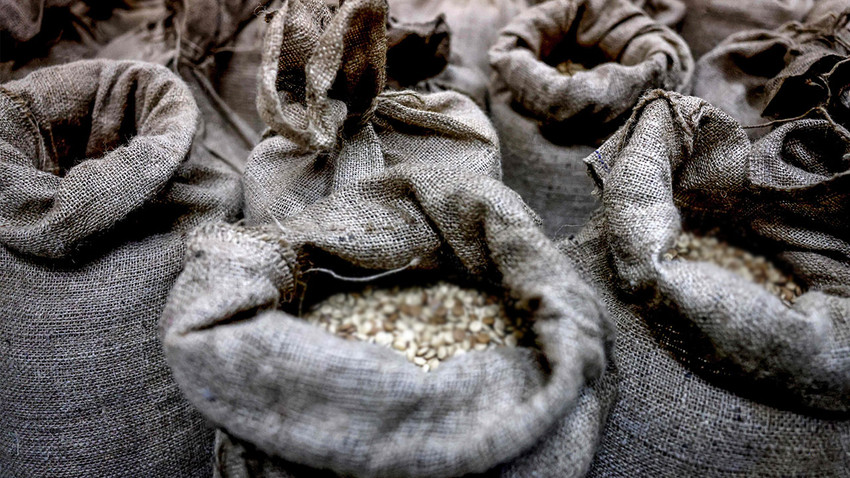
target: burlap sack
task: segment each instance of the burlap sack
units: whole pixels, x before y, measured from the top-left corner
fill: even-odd
[[[588,160],[602,193],[603,209],[573,241],[562,241],[561,249],[578,263],[581,272],[597,286],[619,330],[614,354],[619,373],[618,398],[589,476],[848,476],[850,435],[850,358],[846,353],[850,339],[850,255],[846,160],[850,147],[847,131],[824,120],[801,120],[782,126],[754,145],[733,119],[699,99],[658,91],[639,104],[629,122]],[[684,228],[721,227],[747,248],[788,267],[808,290],[790,307],[763,288],[711,263],[667,259],[664,255]]]
[[[489,111],[489,96],[488,85],[491,72],[487,53],[498,37],[499,30],[521,11],[527,8],[530,2],[526,0],[389,0],[391,16],[402,22],[421,23],[429,22],[436,18],[444,18],[451,40],[451,51],[446,68],[438,74],[419,84],[413,86],[417,91],[430,92],[451,90],[462,93],[472,98],[484,111]]]
[[[267,33],[259,94],[257,102],[261,116],[274,134],[253,150],[244,178],[246,191],[245,217],[250,224],[272,223],[272,218],[286,218],[342,187],[394,165],[410,162],[464,169],[498,179],[501,174],[496,136],[482,112],[461,95],[450,93],[422,95],[411,92],[388,92],[383,94],[385,79],[386,38],[383,25],[372,25],[386,9],[378,6],[371,18],[350,20],[338,17],[336,30],[324,29],[332,15],[320,2],[307,1],[292,3],[275,15]],[[349,16],[364,7],[360,1],[355,10],[345,10]],[[347,140],[339,144],[340,134]],[[339,45],[325,46],[335,41]]]
[[[387,76],[387,86],[397,90],[406,89],[439,74],[447,67],[451,48],[450,31],[443,15],[439,15],[432,20],[424,22],[404,22],[389,16],[387,27],[387,58],[386,62]]]
[[[694,57],[698,59],[711,50],[729,36],[736,33],[756,29],[772,30],[788,22],[803,20],[809,11],[819,0],[682,0],[686,6],[686,14],[679,31],[692,50]]]
[[[578,232],[599,202],[592,194],[593,185],[581,160],[593,151],[598,143],[614,130],[645,90],[651,88],[684,89],[688,84],[692,69],[692,59],[685,43],[669,29],[656,23],[626,0],[552,0],[522,12],[506,27],[490,54],[495,73],[491,87],[491,116],[501,140],[505,183],[518,192],[543,219],[546,233],[556,235]],[[561,74],[554,66],[566,60],[585,65],[572,75]]]
[[[319,2],[291,1],[273,15],[267,34],[258,105],[273,134],[256,148],[246,168],[246,226],[206,226],[192,236],[187,265],[171,294],[162,322],[166,356],[186,396],[221,430],[217,446],[217,473],[221,476],[322,476],[319,470],[351,476],[452,476],[489,471],[497,476],[527,476],[534,470],[551,470],[559,476],[580,476],[588,467],[614,390],[609,381],[589,389],[586,382],[602,374],[609,327],[593,294],[538,228],[535,216],[514,193],[500,183],[496,135],[485,116],[467,97],[451,92],[426,95],[382,91],[384,80],[386,3],[382,0],[347,0],[333,17]],[[297,317],[300,299],[307,290],[321,296],[343,287],[315,268],[353,277],[405,268],[411,281],[425,272],[474,278],[530,309],[540,348],[504,348],[458,356],[427,375],[391,349],[337,338]]]
[[[168,292],[182,265],[185,232],[204,221],[233,219],[241,204],[238,176],[214,158],[189,153],[199,113],[188,90],[174,75],[162,67],[132,62],[84,61],[42,69],[23,79],[0,85],[0,271],[0,417],[0,475],[25,477],[136,476],[209,476],[212,431],[182,396],[163,358],[156,328]]]
[[[825,114],[809,110],[819,106],[832,110],[840,117],[849,108],[840,106],[842,90],[848,85],[847,58],[850,53],[850,1],[826,1],[812,12],[805,23],[791,22],[775,30],[753,30],[734,34],[700,59],[695,70],[693,93],[720,108],[745,126],[766,125],[770,120],[792,118],[813,113]],[[758,138],[770,131],[768,127],[747,129],[752,138]]]
[[[766,84],[768,101],[763,112],[763,116],[776,119],[781,119],[804,116],[816,109],[819,115],[835,120],[846,128],[850,128],[850,1],[838,1],[824,0],[811,11],[805,24],[800,29],[804,31],[795,38],[796,44],[785,56],[786,67]]]

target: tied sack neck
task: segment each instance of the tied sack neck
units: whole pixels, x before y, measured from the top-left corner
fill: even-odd
[[[359,125],[368,121],[376,107],[376,98],[383,90],[386,78],[386,25],[387,9],[385,0],[366,0],[345,2],[333,17],[323,3],[310,0],[288,0],[272,16],[265,39],[257,105],[260,115],[272,131],[304,147],[312,149],[327,149],[336,145],[338,136],[348,125]]]
[[[69,256],[94,237],[106,234],[117,224],[150,202],[165,187],[189,152],[198,117],[197,109],[187,88],[165,68],[137,62],[96,60],[78,62],[40,70],[21,80],[10,82],[0,88],[0,243],[22,253],[56,259]]]

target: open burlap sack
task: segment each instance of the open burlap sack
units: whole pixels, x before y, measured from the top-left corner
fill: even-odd
[[[213,158],[189,153],[199,111],[184,84],[165,68],[134,62],[85,61],[41,69],[23,79],[0,85],[0,270],[0,384],[0,476],[209,476],[212,430],[182,396],[163,358],[156,328],[168,292],[184,261],[184,232],[206,221],[233,219],[240,206],[239,176]]]
[[[695,73],[693,93],[720,108],[744,125],[749,126],[763,125],[774,119],[787,119],[814,113],[823,117],[830,110],[846,121],[848,106],[842,106],[842,92],[846,92],[849,75],[847,58],[850,53],[850,2],[844,1],[825,1],[811,12],[805,23],[790,22],[774,30],[751,30],[732,35],[698,61]],[[748,129],[750,137],[757,138],[769,132],[769,127]],[[824,111],[810,111],[820,105]]]
[[[616,323],[618,332],[614,356],[619,372],[618,395],[590,476],[847,476],[850,465],[847,449],[850,444],[850,362],[846,352],[850,343],[850,254],[847,189],[849,141],[847,131],[824,120],[803,120],[781,126],[754,145],[733,119],[697,98],[656,91],[639,104],[629,122],[588,160],[601,189],[603,209],[573,241],[562,241],[562,250],[579,264],[580,271],[596,285]],[[791,307],[762,287],[714,264],[665,258],[682,229],[720,227],[751,250],[789,267],[807,290]]]
[[[280,227],[209,227],[192,236],[187,267],[172,291],[163,321],[165,351],[177,379],[189,399],[209,420],[235,438],[218,445],[218,471],[221,476],[316,476],[304,467],[324,469],[346,476],[455,476],[484,471],[486,476],[525,477],[536,471],[548,476],[583,476],[590,463],[615,390],[611,380],[587,384],[602,372],[608,328],[591,291],[580,282],[570,266],[538,228],[517,196],[492,178],[443,167],[404,164],[358,182],[282,222]],[[466,354],[443,363],[438,370],[425,374],[398,353],[380,346],[341,339],[299,318],[294,310],[304,283],[312,288],[310,268],[330,269],[350,276],[398,269],[412,263],[414,268],[484,278],[516,300],[536,307],[531,315],[540,350],[504,348]]]
[[[186,267],[171,294],[162,322],[166,356],[185,394],[221,431],[217,447],[217,473],[221,476],[321,476],[318,470],[350,476],[452,476],[489,471],[498,476],[527,476],[534,470],[551,471],[560,476],[581,476],[588,467],[614,390],[609,381],[590,389],[587,382],[602,374],[609,327],[593,294],[538,228],[535,216],[514,193],[499,182],[498,139],[483,113],[467,97],[449,92],[426,95],[382,91],[384,80],[386,3],[382,0],[347,0],[334,16],[318,1],[291,1],[273,15],[267,34],[258,105],[272,132],[254,151],[246,169],[246,225],[206,227],[193,234]],[[407,268],[412,281],[425,272],[476,278],[529,309],[541,349],[504,348],[456,357],[428,375],[395,352],[379,346],[344,340],[298,318],[299,301],[307,289],[331,294],[342,283],[324,281],[317,268],[356,277]]]
[[[658,87],[681,90],[688,86],[693,63],[686,45],[675,33],[652,20],[637,7],[627,0],[552,0],[522,12],[505,28],[490,54],[495,73],[491,87],[491,116],[501,139],[505,183],[517,191],[543,219],[546,232],[551,235],[577,232],[598,205],[598,199],[591,195],[593,185],[581,160],[593,151],[596,145],[615,129],[645,90]],[[575,71],[561,74],[555,65],[568,60]]]
[[[745,31],[758,29],[771,30],[791,21],[800,21],[804,19],[811,8],[821,0],[682,0],[686,6],[686,14],[680,29],[681,34],[692,50],[694,57],[698,59],[711,50],[732,34]]]

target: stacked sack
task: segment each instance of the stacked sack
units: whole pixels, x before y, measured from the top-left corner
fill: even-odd
[[[689,85],[693,64],[687,45],[668,28],[655,22],[627,0],[551,0],[522,12],[503,31],[489,55],[495,73],[491,85],[491,115],[501,141],[505,183],[518,192],[543,219],[545,231],[550,235],[564,235],[579,231],[598,204],[582,160],[622,123],[645,90],[661,87],[673,90],[685,90]]]
[[[24,78],[0,86],[0,262],[3,272],[0,278],[0,415],[0,476],[209,476],[212,431],[180,393],[163,358],[156,326],[172,283],[182,267],[186,233],[206,221],[235,220],[242,200],[238,175],[220,160],[191,152],[199,112],[186,86],[166,68],[137,62],[92,60],[41,69]]]
[[[616,324],[618,334],[614,355],[618,372],[617,397],[589,476],[848,476],[850,435],[850,361],[846,352],[850,343],[850,254],[847,187],[850,133],[829,119],[796,120],[779,127],[754,144],[733,119],[700,99],[658,91],[641,100],[627,124],[587,161],[602,193],[602,210],[574,240],[561,242],[561,248],[597,288]],[[764,255],[791,272],[805,292],[791,305],[754,282],[707,261],[684,261],[667,255],[682,231],[719,229],[736,243]]]
[[[850,3],[846,0],[498,0],[112,0],[0,1],[0,95],[0,378],[0,476],[126,476],[314,477],[848,476],[850,468],[850,201]],[[467,289],[512,325],[511,344],[481,330],[483,317],[470,318],[455,341],[463,353],[437,358],[436,328],[422,333],[431,349],[402,336],[384,301],[373,322],[352,325],[370,293],[409,306],[400,290],[415,290],[421,330],[445,323],[448,303],[434,303],[427,288],[448,281]],[[728,269],[744,260],[766,266],[760,273]],[[323,306],[334,302],[338,321],[321,322]],[[374,323],[397,328],[379,342]]]
[[[381,0],[348,0],[334,14],[316,1],[293,1],[273,14],[267,33],[258,104],[271,133],[251,154],[245,173],[245,225],[209,225],[192,234],[187,265],[172,292],[161,324],[167,358],[185,394],[220,431],[216,446],[218,476],[316,476],[322,470],[347,476],[458,476],[470,473],[517,477],[547,471],[552,476],[581,476],[587,471],[614,392],[604,371],[610,330],[600,304],[551,241],[546,238],[519,197],[501,184],[497,138],[482,111],[469,99],[452,92],[429,94],[383,92],[386,8]],[[325,296],[343,288],[345,280],[398,272],[405,268],[414,281],[425,272],[474,278],[521,304],[530,316],[539,347],[501,348],[455,357],[427,375],[396,352],[371,344],[344,340],[300,318],[298,306],[306,288]]]

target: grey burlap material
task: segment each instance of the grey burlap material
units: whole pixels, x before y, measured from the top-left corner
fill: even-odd
[[[740,32],[758,29],[771,30],[791,21],[800,21],[804,19],[811,8],[818,3],[826,0],[682,0],[686,6],[686,14],[680,29],[681,34],[692,50],[694,57],[698,59],[714,48],[729,36]]]
[[[850,255],[846,160],[850,147],[846,130],[823,120],[803,120],[781,126],[754,145],[733,119],[697,98],[656,91],[639,104],[629,122],[588,160],[602,191],[603,210],[574,241],[562,241],[561,248],[578,263],[581,271],[598,287],[617,325],[618,334],[614,357],[619,370],[618,401],[612,412],[590,476],[848,476],[850,433],[850,365],[847,350],[850,343]],[[767,290],[711,263],[669,260],[664,256],[683,228],[720,227],[739,238],[744,246],[790,268],[807,290],[792,306],[786,306]]]
[[[465,97],[449,92],[428,95],[409,92],[383,92],[385,79],[386,37],[384,31],[386,11],[377,0],[369,5],[359,2],[353,7],[341,9],[334,17],[335,28],[324,28],[332,16],[322,4],[311,2],[290,2],[275,14],[267,31],[260,93],[257,100],[261,114],[274,134],[254,148],[245,173],[246,202],[245,215],[250,224],[270,223],[272,219],[289,217],[314,202],[355,181],[402,162],[460,168],[499,179],[501,175],[497,139],[485,115]]]
[[[786,67],[766,84],[768,101],[763,112],[763,116],[780,119],[804,116],[816,110],[823,117],[829,117],[846,127],[850,127],[850,1],[825,1],[811,12],[805,24],[797,27],[801,32],[794,38],[796,45],[787,52],[785,59]],[[832,9],[821,12],[825,6]]]
[[[791,22],[773,30],[752,30],[734,34],[700,59],[695,70],[693,93],[725,111],[742,124],[748,126],[756,126],[768,123],[772,119],[788,119],[813,113],[823,115],[828,110],[834,110],[840,117],[847,107],[840,104],[842,89],[848,84],[847,65],[838,66],[850,53],[850,27],[848,21],[850,2],[844,0],[837,2],[824,1],[822,7],[812,11],[805,23]],[[768,133],[768,127],[747,129],[750,136],[756,138]],[[819,112],[809,111],[821,105],[825,111]]]
[[[599,403],[594,396],[578,398],[587,381],[602,372],[606,326],[593,295],[538,228],[518,197],[493,179],[451,168],[405,164],[351,185],[276,226],[262,228],[208,227],[192,237],[187,266],[172,292],[163,320],[165,350],[175,376],[189,399],[215,424],[270,455],[300,464],[355,476],[455,476],[489,469],[528,450],[562,420],[579,416],[557,443],[557,454],[547,460],[574,475],[585,470],[590,460],[605,412],[586,411]],[[536,304],[532,319],[542,355],[528,349],[499,349],[457,357],[426,375],[390,349],[340,339],[276,307],[297,300],[297,283],[309,280],[314,267],[341,269],[339,263],[380,272],[414,264],[416,268],[460,271],[471,276],[498,277],[500,287],[519,302]]]
[[[409,87],[438,74],[444,70],[448,64],[451,47],[450,31],[443,15],[439,15],[433,19],[425,22],[404,22],[389,16],[387,27],[387,85],[398,90]]]
[[[681,25],[686,13],[686,7],[682,0],[632,0],[632,3],[640,7],[657,22],[672,28],[677,28]]]
[[[317,468],[349,476],[455,476],[495,469],[506,476],[527,476],[534,468],[557,470],[566,476],[585,473],[612,397],[613,387],[588,388],[586,382],[602,374],[609,328],[594,296],[537,226],[536,217],[515,194],[499,182],[497,138],[483,113],[468,98],[452,92],[427,95],[383,93],[386,5],[382,0],[347,0],[333,16],[318,2],[291,1],[273,15],[268,31],[259,103],[272,132],[255,150],[246,168],[246,226],[208,226],[193,234],[186,267],[172,292],[162,323],[166,356],[186,396],[220,429],[216,472],[222,476],[317,476]],[[462,355],[427,375],[397,353],[379,346],[343,340],[298,318],[298,302],[305,289],[331,293],[340,282],[321,283],[318,268],[354,277],[399,269],[476,277],[529,308],[541,349],[507,348]],[[518,461],[503,470],[498,465],[519,457]]]
[[[86,61],[42,69],[22,79],[0,85],[0,270],[0,384],[0,476],[209,476],[212,430],[182,396],[163,358],[156,327],[168,292],[183,263],[185,231],[205,221],[232,219],[238,212],[240,197],[239,177],[213,159],[189,154],[199,112],[187,88],[166,68],[134,62]]]
[[[506,25],[517,15],[535,1],[519,0],[389,0],[390,14],[400,20],[410,22],[427,22],[439,15],[444,15],[451,31],[452,47],[452,55],[451,64],[472,68],[486,75],[491,71],[487,53],[498,38],[499,30]]]
[[[488,83],[491,72],[488,59],[488,51],[498,38],[499,30],[521,11],[527,8],[530,2],[526,0],[424,0],[389,0],[390,14],[402,22],[429,22],[438,16],[444,18],[450,34],[451,42],[451,51],[448,65],[442,72],[414,86],[415,90],[429,92],[452,90],[459,92],[471,97],[478,105],[487,110],[489,103]]]
[[[514,189],[543,217],[546,232],[552,235],[577,232],[599,203],[592,193],[593,185],[581,160],[593,151],[596,144],[612,132],[645,90],[652,88],[684,89],[690,78],[692,62],[687,46],[675,33],[652,20],[637,7],[624,0],[552,0],[527,10],[518,16],[502,31],[500,39],[491,51],[491,62],[496,72],[491,87],[491,116],[501,139],[505,183]],[[559,72],[554,65],[566,60],[583,65],[582,70],[569,75]]]
[[[509,463],[499,465],[483,473],[463,475],[470,478],[525,478],[531,476],[550,477],[582,477],[586,475],[600,439],[603,426],[616,395],[616,369],[610,365],[602,377],[589,382],[587,387],[582,390],[572,410],[561,420],[531,449]],[[221,430],[217,430],[215,449],[216,459],[215,477],[332,478],[340,476],[333,472],[297,465],[277,457],[264,453],[251,443],[239,439]]]

